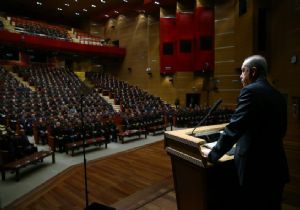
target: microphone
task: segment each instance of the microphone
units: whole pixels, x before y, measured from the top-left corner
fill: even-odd
[[[196,128],[203,124],[206,120],[209,115],[210,117],[211,113],[212,113],[217,109],[222,102],[222,98],[219,98],[213,105],[209,110],[208,112],[202,119],[194,128],[191,134],[192,136]]]

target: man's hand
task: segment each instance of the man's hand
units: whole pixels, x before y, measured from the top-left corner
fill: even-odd
[[[203,157],[207,158],[209,153],[209,152],[212,150],[206,147],[201,147],[201,153]]]

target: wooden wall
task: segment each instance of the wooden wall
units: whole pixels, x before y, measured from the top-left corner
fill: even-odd
[[[291,56],[296,55],[299,59],[300,53],[300,4],[300,0],[288,0],[284,1],[274,0],[270,2],[268,9],[270,25],[269,40],[271,49],[269,49],[270,63],[270,80],[280,91],[286,95],[288,103],[288,131],[284,142],[287,153],[289,166],[290,169],[291,181],[287,186],[285,193],[285,199],[290,203],[300,206],[300,156],[300,123],[299,106],[292,102],[294,97],[300,97],[300,70],[299,61],[295,65],[291,63]]]
[[[252,31],[253,21],[252,14],[253,8],[252,1],[248,1],[248,12],[242,16],[239,16],[238,7],[238,1],[234,0],[228,1],[221,1],[215,5],[215,70],[214,79],[217,90],[212,95],[209,100],[213,101],[219,97],[223,98],[223,104],[234,108],[241,86],[239,77],[240,73],[239,69],[244,58],[252,54],[253,48],[253,38]]]

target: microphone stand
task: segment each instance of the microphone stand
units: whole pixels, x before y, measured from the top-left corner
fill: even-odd
[[[196,128],[203,124],[206,120],[210,114],[210,112],[207,112],[209,113],[205,115],[201,120],[194,128],[192,131],[191,135],[193,135],[194,132]]]
[[[91,87],[85,85],[85,81],[84,81],[81,88],[80,93],[80,104],[81,122],[83,141],[83,147],[84,167],[84,175],[85,195],[85,206],[84,210],[116,210],[115,208],[101,204],[94,202],[93,202],[89,205],[88,193],[87,174],[87,169],[86,150],[85,151],[86,143],[86,133],[84,125],[84,120],[83,105],[84,107],[83,100],[84,98],[88,93]]]
[[[80,109],[81,117],[81,123],[83,138],[83,149],[84,165],[84,176],[85,192],[85,205],[87,209],[89,204],[88,197],[88,193],[87,176],[87,168],[86,153],[85,149],[86,143],[86,138],[84,125],[84,121],[83,106],[83,102],[84,94],[82,91],[80,98],[81,105]]]
[[[193,135],[194,132],[196,128],[203,124],[206,120],[211,114],[212,113],[213,113],[222,102],[222,99],[221,98],[217,100],[209,110],[208,112],[201,120],[194,128],[192,131],[191,135]]]

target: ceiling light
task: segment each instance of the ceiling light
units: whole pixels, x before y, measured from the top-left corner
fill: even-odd
[[[42,3],[37,1],[36,4],[38,5],[42,5]]]
[[[106,2],[105,0],[100,0],[102,4],[103,3],[107,3]]]
[[[109,15],[105,14],[105,17],[109,17]]]
[[[161,4],[157,1],[153,2],[158,5]]]
[[[78,16],[81,14],[77,12],[74,14]]]
[[[70,5],[71,4],[65,3],[64,5],[69,7]]]
[[[118,14],[119,12],[115,10],[114,13]]]
[[[58,11],[62,11],[62,8],[57,8]]]
[[[78,0],[75,0],[76,3]]]
[[[128,2],[128,0],[123,0],[124,2]]]
[[[91,7],[96,8],[96,5],[92,4]]]
[[[89,11],[87,9],[83,9],[84,13],[85,12]]]

